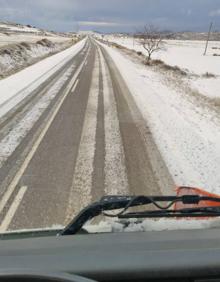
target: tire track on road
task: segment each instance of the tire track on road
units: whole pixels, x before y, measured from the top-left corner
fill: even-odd
[[[102,71],[100,54],[98,52],[99,62],[99,90],[97,115],[96,136],[96,142],[94,160],[93,166],[92,187],[92,202],[99,200],[104,194],[105,176],[104,166],[105,152],[105,133],[104,122],[105,116],[104,118],[104,113],[103,80],[103,75]]]
[[[119,126],[125,154],[125,161],[130,193],[133,194],[160,194],[161,192],[159,185],[157,176],[156,176],[152,166],[151,160],[148,153],[146,143],[139,129],[139,124],[138,120],[134,116],[135,112],[132,112],[128,103],[128,99],[131,95],[128,89],[119,72],[115,66],[114,63],[103,47],[101,48],[109,69],[112,82],[119,120]],[[137,106],[136,109],[134,101],[132,107],[137,110]]]
[[[67,212],[66,217],[66,222],[70,221],[74,215],[76,215],[82,208],[91,203],[92,199],[92,195],[94,192],[92,188],[93,180],[94,162],[96,143],[97,114],[98,109],[99,87],[100,86],[99,81],[99,62],[96,50],[95,59],[95,63],[92,75],[92,80],[90,89],[89,93],[88,102],[86,110],[81,138],[78,151],[78,154],[74,170],[72,184],[70,190],[70,194]]]
[[[124,150],[121,137],[119,125],[119,117],[117,112],[116,103],[114,95],[114,91],[108,67],[102,53],[98,46],[101,60],[103,79],[104,104],[105,126],[105,184],[104,186],[105,194],[115,195],[120,194],[127,194],[129,191],[127,173],[125,163],[125,159]]]

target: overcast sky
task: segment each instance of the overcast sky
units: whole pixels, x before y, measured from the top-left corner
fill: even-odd
[[[35,26],[52,30],[63,31],[70,31],[78,29],[83,30],[95,30],[104,32],[129,31],[133,31],[146,23],[154,24],[158,26],[162,29],[177,30],[181,30],[206,31],[210,22],[213,21],[216,30],[220,30],[220,0],[127,0],[0,0],[0,21],[11,21],[26,24],[30,24]]]

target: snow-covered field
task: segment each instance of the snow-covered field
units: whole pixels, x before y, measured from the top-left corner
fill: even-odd
[[[170,40],[165,40],[165,50],[163,50],[153,54],[153,59],[159,59],[163,60],[167,64],[174,66],[176,65],[191,72],[196,74],[201,75],[208,72],[212,73],[216,75],[220,75],[220,57],[216,56],[213,56],[213,54],[218,54],[220,55],[220,42],[216,41],[210,41],[209,46],[206,56],[203,56],[205,45],[205,41],[192,41]],[[146,54],[146,50],[140,45],[140,43],[132,38],[121,38],[110,36],[105,36],[108,40],[119,44],[128,48],[133,49],[137,51],[141,51]],[[219,48],[219,49],[211,49],[213,48]]]
[[[1,33],[0,34],[0,47],[3,46],[7,45],[12,44],[23,42],[28,42],[33,43],[43,39],[43,38],[47,38],[51,41],[55,43],[64,42],[70,40],[70,38],[69,37],[53,36],[49,36],[30,34],[14,34],[8,35]]]
[[[40,33],[41,31],[41,30],[35,27],[20,25],[22,24],[17,24],[5,22],[1,22],[3,23],[0,23],[0,29],[7,31],[11,31],[18,32]]]
[[[107,50],[112,57],[129,87],[139,108],[150,127],[157,144],[174,180],[177,185],[186,185],[200,187],[212,192],[220,193],[220,121],[208,107],[206,108],[194,99],[190,100],[188,96],[176,88],[172,88],[165,80],[164,74],[155,71],[140,64],[134,62],[114,48],[104,45]],[[181,91],[181,84],[179,88]]]
[[[18,43],[23,42],[31,42],[33,43],[40,40],[44,38],[48,38],[51,41],[55,43],[58,42],[64,42],[71,39],[70,38],[69,36],[62,36],[61,34],[57,34],[50,32],[38,29],[39,28],[30,27],[22,25],[16,24],[4,23],[0,23],[0,47],[6,45]]]
[[[165,40],[165,50],[154,53],[152,59],[159,59],[163,60],[167,64],[173,66],[177,66],[184,70],[186,70],[189,74],[194,75],[188,82],[194,89],[198,91],[202,94],[206,96],[215,97],[220,97],[220,43],[219,41],[210,41],[208,48],[207,55],[203,56],[205,45],[205,41],[192,41],[170,40]],[[130,37],[105,36],[105,40],[119,44],[133,50],[140,51],[144,54],[146,54],[146,50],[139,44],[139,42]],[[204,76],[207,73],[215,75],[214,78]],[[214,56],[215,53],[219,56]]]

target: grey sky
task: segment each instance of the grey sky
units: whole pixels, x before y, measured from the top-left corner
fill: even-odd
[[[202,31],[207,30],[209,23],[213,20],[215,29],[220,30],[220,0],[129,0],[0,0],[0,21],[5,20],[27,24],[31,24],[36,26],[53,30],[64,31],[70,31],[79,28],[82,30],[95,30],[107,32],[116,31],[132,31],[146,23],[152,23],[158,25],[161,29],[182,30],[195,30]]]

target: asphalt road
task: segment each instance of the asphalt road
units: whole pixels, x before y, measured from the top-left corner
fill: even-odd
[[[23,101],[0,121],[0,140],[6,136],[19,121],[54,84],[61,75],[65,73],[70,66],[74,66],[71,76],[16,149],[0,169],[0,232],[8,230],[53,227],[66,224],[86,205],[106,194],[164,194],[172,185],[172,180],[155,144],[147,123],[143,118],[117,68],[103,47],[92,39],[88,39],[84,48],[58,72]]]

